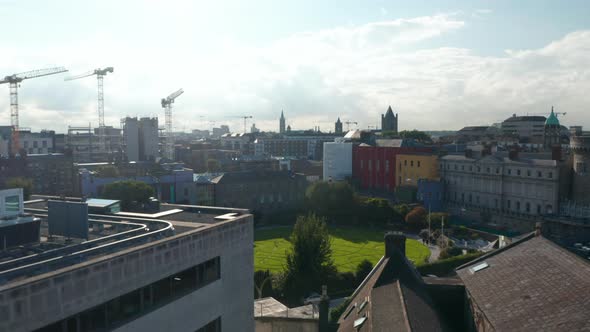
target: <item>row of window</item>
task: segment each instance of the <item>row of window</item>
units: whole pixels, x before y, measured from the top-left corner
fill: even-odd
[[[24,149],[29,148],[29,141],[24,141],[23,143]],[[43,148],[47,148],[48,145],[46,140],[43,140],[41,145],[42,145]],[[38,141],[33,141],[33,148],[38,148]]]
[[[508,211],[513,210],[519,212],[532,213],[532,207],[530,202],[525,202],[523,207],[521,204],[521,201],[515,200],[513,205],[511,200],[507,198],[505,207]],[[465,193],[461,193],[460,200],[461,203],[480,204],[480,195],[475,195],[475,203],[474,200],[474,196],[471,194],[465,195]],[[552,205],[548,203],[545,207],[545,213],[549,214],[553,213]],[[543,208],[541,204],[536,204],[536,214],[542,214]],[[499,200],[496,197],[494,200],[494,208],[505,208],[500,206]],[[454,194],[454,201],[459,202],[458,198],[458,194],[456,191]],[[467,201],[465,200],[467,196]]]
[[[523,175],[522,169],[518,168],[514,170],[510,168],[506,168],[506,175],[515,175],[519,176]],[[501,174],[501,168],[496,166],[493,170],[492,167],[485,167],[485,173],[492,174],[492,173],[497,174]],[[469,172],[472,172],[474,168],[472,165],[468,165],[468,169],[465,165],[461,165],[460,170],[464,172],[467,168]],[[529,169],[526,169],[526,176],[531,177],[533,176],[533,170]],[[535,173],[537,178],[543,178],[543,172],[538,170]],[[484,170],[480,165],[475,167],[476,172],[480,173]],[[446,164],[446,168],[442,163],[440,169],[450,170],[450,164]],[[553,172],[549,171],[546,175],[547,178],[553,178]],[[454,170],[459,170],[459,166],[456,164],[454,164]]]
[[[41,332],[71,332],[94,331],[109,331],[171,302],[219,279],[221,275],[220,266],[220,256],[180,272],[171,275],[146,286],[123,295],[97,306],[37,330]],[[210,328],[201,331],[219,332],[221,321],[208,327],[210,323],[202,328]]]
[[[376,171],[380,171],[380,164],[379,160],[376,160],[375,163],[375,169]],[[368,160],[368,170],[371,171],[373,170],[373,165],[372,160]],[[389,160],[386,160],[385,163],[385,172],[389,172]],[[360,169],[363,169],[364,167],[364,160],[361,160],[360,163]]]

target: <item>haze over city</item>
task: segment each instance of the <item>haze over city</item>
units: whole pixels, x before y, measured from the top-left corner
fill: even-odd
[[[19,90],[21,126],[38,130],[46,128],[65,131],[68,125],[97,125],[96,106],[96,81],[92,79],[64,82],[62,78],[100,67],[113,66],[116,70],[105,79],[105,124],[117,127],[123,116],[151,115],[164,118],[159,100],[181,87],[186,91],[181,101],[175,104],[175,130],[209,129],[214,125],[229,124],[233,132],[242,129],[241,115],[248,114],[261,130],[276,130],[279,114],[284,109],[288,124],[297,129],[320,127],[328,132],[337,118],[358,122],[359,129],[374,126],[390,104],[400,115],[400,129],[455,130],[468,125],[498,123],[515,113],[547,115],[552,105],[559,111],[568,113],[561,122],[589,125],[590,52],[590,4],[582,0],[567,3],[528,1],[509,6],[507,1],[456,1],[405,3],[382,1],[355,2],[343,1],[277,3],[272,1],[210,3],[188,1],[144,2],[0,1],[0,11],[7,28],[1,36],[0,76],[54,66],[65,66],[70,73],[24,82]],[[8,86],[0,92],[0,123],[10,123]]]

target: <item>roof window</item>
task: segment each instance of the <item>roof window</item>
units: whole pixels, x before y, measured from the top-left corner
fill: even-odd
[[[483,262],[479,264],[470,268],[469,271],[473,274],[486,268],[490,266],[485,262]]]

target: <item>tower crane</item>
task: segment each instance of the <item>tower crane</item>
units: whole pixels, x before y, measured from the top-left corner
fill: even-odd
[[[174,140],[172,132],[172,115],[171,108],[172,110],[172,105],[177,97],[184,93],[183,89],[180,89],[175,92],[171,94],[167,97],[161,99],[161,104],[165,111],[165,122],[166,138],[165,151],[164,155],[171,160],[175,157],[173,156],[174,152],[173,148],[174,144]]]
[[[351,130],[350,129],[350,124],[353,124],[358,125],[358,122],[352,121],[346,121],[343,123],[347,124],[347,131]]]
[[[51,68],[41,69],[5,76],[4,80],[0,80],[0,84],[9,83],[11,116],[11,125],[13,129],[12,146],[12,152],[16,154],[19,149],[19,132],[18,134],[19,126],[18,99],[18,88],[23,80],[35,78],[61,73],[68,71],[63,67],[55,67]]]
[[[251,119],[254,118],[250,115],[244,115],[246,116],[241,116],[242,119],[243,117],[244,123],[244,131],[242,132],[247,133],[247,119]]]
[[[97,103],[97,107],[99,119],[99,143],[100,149],[106,149],[105,127],[104,114],[104,97],[103,80],[107,73],[113,73],[114,69],[113,67],[107,67],[103,69],[99,68],[79,75],[69,77],[64,79],[66,81],[74,80],[94,75],[98,76],[97,77],[97,84],[98,92]]]

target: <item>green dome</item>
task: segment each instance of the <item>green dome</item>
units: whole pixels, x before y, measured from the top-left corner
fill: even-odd
[[[558,119],[553,110],[553,108],[548,118],[546,119],[545,126],[560,126],[559,120]]]

